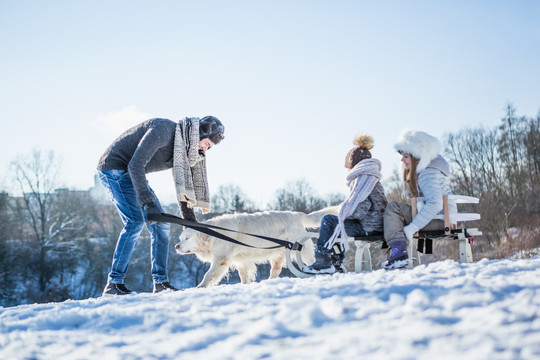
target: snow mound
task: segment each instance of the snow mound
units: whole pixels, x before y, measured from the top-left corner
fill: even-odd
[[[224,285],[206,289],[190,289],[174,293],[145,294],[0,308],[0,358],[9,359],[310,359],[540,359],[540,257],[531,259],[482,261],[470,264],[460,264],[450,260],[419,266],[411,270],[377,271],[370,273],[321,276],[306,279],[282,278],[246,285]]]

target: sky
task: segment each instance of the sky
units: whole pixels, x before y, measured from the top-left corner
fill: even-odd
[[[519,115],[535,117],[540,109],[540,1],[434,1],[319,1],[315,0],[239,1],[19,1],[0,0],[0,108],[2,112],[2,139],[0,149],[0,189],[13,190],[8,166],[17,156],[34,150],[53,151],[62,162],[60,186],[83,190],[93,187],[96,163],[109,144],[126,129],[153,116],[177,120],[189,116],[215,115],[225,124],[225,140],[207,153],[210,190],[214,195],[220,185],[237,185],[252,201],[263,207],[274,199],[276,190],[291,182],[305,179],[319,195],[340,192],[346,195],[344,159],[357,132],[365,132],[375,139],[372,155],[381,160],[386,179],[399,164],[399,157],[392,148],[400,132],[406,128],[420,129],[442,139],[444,134],[470,127],[493,127],[499,124],[507,104],[512,103]],[[175,202],[170,171],[149,176],[150,183],[163,203]]]
[[[462,264],[449,260],[418,266],[410,270],[376,271],[368,273],[325,275],[303,279],[286,277],[249,284],[222,285],[204,289],[190,288],[183,291],[154,294],[150,293],[54,303],[22,305],[0,309],[0,359],[85,359],[206,359],[304,359],[308,360],[331,359],[462,359],[467,360],[540,359],[540,257],[528,259],[484,260],[475,263]]]

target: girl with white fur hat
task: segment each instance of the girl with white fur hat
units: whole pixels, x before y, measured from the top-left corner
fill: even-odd
[[[315,257],[315,263],[309,266],[305,265],[302,271],[312,274],[331,274],[335,272],[345,272],[342,262],[345,251],[348,247],[347,236],[359,236],[371,232],[379,232],[383,230],[383,215],[387,202],[383,187],[380,182],[382,176],[381,171],[381,162],[377,159],[373,159],[370,150],[373,146],[373,137],[359,133],[354,139],[354,147],[346,154],[345,166],[348,170],[346,182],[350,190],[349,196],[341,205],[338,216],[329,214],[325,215],[322,219]],[[341,254],[335,254],[333,249],[335,243],[340,241]]]
[[[409,197],[416,197],[418,213],[413,219],[411,205],[401,202],[392,202],[388,204],[384,214],[384,233],[385,239],[391,250],[387,260],[381,264],[382,268],[389,270],[409,266],[409,260],[407,250],[407,241],[411,241],[414,234],[421,229],[428,230],[439,230],[444,228],[444,221],[434,219],[436,215],[443,212],[443,196],[451,193],[448,181],[449,166],[446,160],[440,155],[441,147],[438,139],[424,132],[407,129],[401,133],[394,147],[402,156],[401,160],[403,167],[403,177]],[[457,208],[455,202],[449,201],[449,207],[450,213],[457,213]]]

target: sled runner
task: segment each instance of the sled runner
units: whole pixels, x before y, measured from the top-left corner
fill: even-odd
[[[479,199],[473,197],[458,195],[445,195],[443,198],[443,213],[434,219],[444,220],[444,229],[436,231],[420,231],[414,235],[413,239],[408,246],[408,251],[410,263],[410,268],[420,264],[419,253],[432,254],[432,240],[452,238],[459,241],[459,261],[462,263],[469,263],[473,261],[471,245],[474,241],[474,236],[482,235],[482,232],[475,228],[465,228],[465,222],[472,221],[480,219],[480,214],[476,213],[463,213],[449,214],[448,200],[452,199],[458,204],[468,203],[475,204],[479,203]],[[356,248],[355,257],[355,272],[372,271],[373,268],[371,250],[371,245],[376,242],[382,244],[382,249],[387,247],[382,231],[377,233],[371,233],[358,237],[350,237],[346,240],[354,244]],[[294,254],[292,249],[286,249],[286,255],[287,267],[295,276],[303,278],[313,276],[312,274],[308,274],[301,271],[303,264],[298,253]],[[306,241],[318,238],[318,233],[312,232],[307,232],[298,235],[295,242],[302,246]],[[416,214],[416,198],[411,198],[411,205],[413,208],[413,218]],[[292,256],[296,256],[296,264],[292,262]],[[337,245],[334,251],[339,251]],[[458,228],[458,223],[461,227]]]

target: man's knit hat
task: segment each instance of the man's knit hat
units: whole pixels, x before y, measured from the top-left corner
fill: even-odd
[[[205,138],[209,138],[214,144],[218,144],[222,140],[224,139],[224,127],[222,123],[221,123],[219,119],[213,116],[205,116],[199,120],[199,136],[200,140]]]
[[[373,138],[370,136],[362,133],[358,133],[355,137],[353,141],[354,147],[347,153],[345,161],[345,166],[347,169],[351,169],[355,167],[361,160],[372,158],[371,152],[370,151],[373,147]]]

